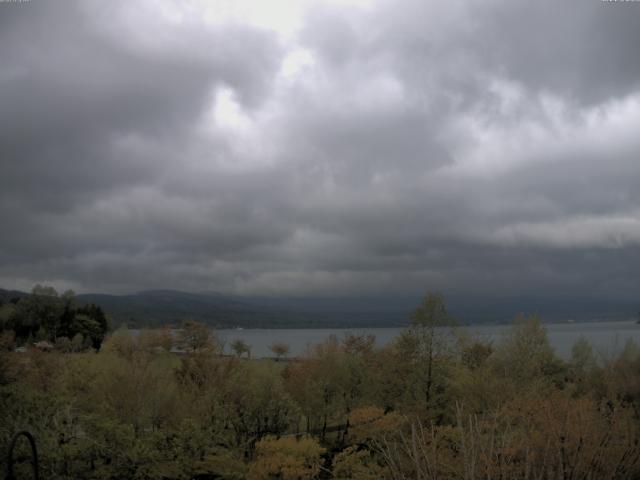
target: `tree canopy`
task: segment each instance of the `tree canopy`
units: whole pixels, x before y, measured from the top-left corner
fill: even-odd
[[[0,307],[0,329],[14,331],[17,344],[28,343],[35,340],[55,343],[65,343],[77,337],[80,338],[80,343],[98,350],[108,330],[108,320],[102,308],[94,304],[77,306],[74,292],[69,290],[60,295],[54,288],[40,285],[36,285],[30,295],[20,298],[16,302]]]

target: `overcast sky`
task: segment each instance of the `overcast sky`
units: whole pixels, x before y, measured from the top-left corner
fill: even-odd
[[[0,2],[0,287],[30,289],[37,281],[63,289],[120,293],[154,288],[230,292],[239,294],[328,295],[413,294],[431,289],[457,294],[638,297],[640,281],[640,3],[562,0],[201,1],[35,1]]]

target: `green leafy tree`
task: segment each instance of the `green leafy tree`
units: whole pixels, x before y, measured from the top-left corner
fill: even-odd
[[[566,373],[564,364],[556,357],[552,347],[549,342],[546,329],[541,323],[537,316],[519,316],[513,326],[505,336],[492,357],[493,366],[499,375],[506,379],[512,394],[516,394],[519,388],[525,386],[536,388],[553,383],[561,383]]]
[[[232,350],[238,357],[242,357],[246,353],[249,358],[251,355],[251,349],[250,345],[241,339],[235,339],[230,345]]]
[[[401,358],[409,367],[408,376],[413,384],[422,392],[424,405],[427,411],[431,409],[434,396],[434,385],[440,391],[443,387],[443,372],[440,368],[446,362],[450,343],[447,338],[449,333],[445,328],[453,325],[453,318],[449,315],[442,295],[435,293],[428,293],[411,316],[411,324],[401,335],[396,342],[396,346]]]
[[[72,338],[79,333],[84,337],[90,339],[91,346],[95,349],[99,348],[108,330],[108,324],[106,316],[99,306],[92,304],[80,307],[76,306],[74,293],[69,290],[60,297],[52,287],[36,285],[33,290],[31,295],[19,299],[16,305],[8,309],[7,317],[4,322],[4,326],[14,331],[18,340],[23,343],[28,339],[47,340],[55,344],[58,337]]]
[[[93,304],[89,304],[79,308],[75,312],[75,317],[73,320],[73,324],[77,332],[81,333],[86,337],[90,338],[91,342],[91,346],[95,349],[99,349],[109,329],[109,325],[108,320],[104,312],[100,306]],[[84,317],[78,320],[79,315]],[[86,318],[92,320],[87,322]]]

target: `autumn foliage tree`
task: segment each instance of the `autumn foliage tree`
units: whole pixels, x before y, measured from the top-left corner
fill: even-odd
[[[250,466],[248,480],[259,480],[275,478],[283,480],[310,480],[316,478],[320,472],[322,467],[321,456],[325,451],[314,438],[300,438],[290,437],[278,438],[268,437],[258,442],[256,448],[257,458]]]
[[[286,357],[289,353],[290,349],[289,345],[283,342],[273,342],[269,347],[272,353],[276,356],[276,360],[280,360]]]

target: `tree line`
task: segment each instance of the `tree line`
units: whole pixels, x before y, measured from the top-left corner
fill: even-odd
[[[64,351],[72,349],[77,351],[90,348],[99,349],[108,330],[108,323],[107,318],[102,308],[95,304],[77,305],[74,292],[69,290],[60,295],[53,287],[36,285],[30,295],[13,297],[4,301],[0,298],[0,334],[5,332],[5,337],[12,338],[12,344],[29,346],[36,342],[46,342]]]
[[[380,348],[372,335],[333,336],[314,346],[306,356],[285,361],[250,359],[245,344],[236,344],[235,355],[225,356],[214,331],[191,321],[177,336],[166,329],[143,331],[135,335],[123,328],[107,336],[101,349],[69,354],[32,349],[20,355],[5,348],[0,357],[0,446],[4,449],[13,433],[26,428],[38,439],[44,479],[189,479],[193,478],[252,479],[508,479],[640,479],[640,349],[631,340],[617,356],[600,357],[584,338],[575,343],[569,360],[558,359],[549,343],[544,326],[534,317],[520,317],[499,342],[474,337],[455,326],[440,295],[429,293],[417,307],[403,333],[392,343]],[[169,353],[179,343],[181,354]]]

